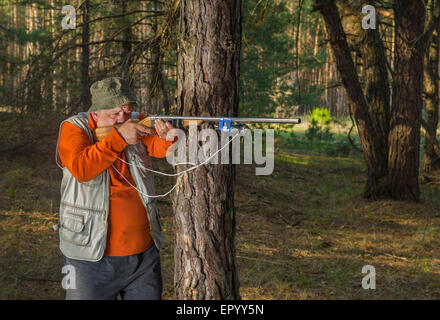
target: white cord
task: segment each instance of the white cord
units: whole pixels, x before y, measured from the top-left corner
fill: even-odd
[[[136,190],[143,195],[151,198],[155,198],[164,197],[168,195],[170,193],[176,188],[177,184],[177,182],[173,187],[173,188],[166,193],[162,195],[156,195],[154,196],[146,194],[141,191],[133,185],[117,170],[113,164],[112,165],[113,167],[127,183]]]
[[[203,162],[188,169],[178,173],[172,174],[165,173],[147,168],[143,166],[138,166],[134,164],[129,163],[119,157],[117,158],[121,161],[129,165],[136,166],[145,170],[155,173],[167,176],[180,176],[205,164],[208,162],[220,152],[233,141],[236,137],[240,135],[240,133],[238,133],[230,139],[224,146],[217,151],[211,156]],[[112,165],[112,166],[127,183],[136,190],[140,193],[148,197],[154,198],[165,197],[175,189],[178,183],[178,180],[176,183],[171,190],[170,190],[166,193],[162,195],[156,195],[154,196],[146,194],[141,191],[134,186],[117,170],[113,164]],[[193,163],[191,163],[178,163],[174,165],[191,164]]]

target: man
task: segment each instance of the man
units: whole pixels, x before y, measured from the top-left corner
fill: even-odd
[[[174,141],[166,141],[167,132],[173,128],[171,124],[160,121],[155,121],[155,129],[145,127],[137,123],[135,112],[131,112],[131,107],[137,103],[125,79],[113,77],[96,82],[91,86],[92,104],[87,113],[81,113],[66,120],[61,123],[57,146],[57,163],[63,170],[63,179],[61,185],[60,217],[59,224],[60,248],[64,256],[64,263],[74,271],[68,274],[74,278],[67,289],[66,299],[116,299],[119,294],[122,299],[161,299],[162,283],[159,252],[163,242],[159,218],[159,212],[154,198],[147,196],[155,194],[152,173],[146,169],[151,168],[149,156],[161,158],[166,156],[167,149]],[[113,128],[102,141],[97,142],[93,134],[94,128],[122,124],[119,128]]]

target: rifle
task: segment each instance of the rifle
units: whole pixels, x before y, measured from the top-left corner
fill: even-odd
[[[293,119],[277,118],[262,118],[240,117],[217,117],[195,116],[178,116],[156,115],[142,119],[137,123],[154,129],[154,120],[160,119],[171,122],[174,127],[187,127],[193,125],[198,126],[205,122],[219,122],[215,129],[222,131],[231,131],[231,129],[236,128],[240,130],[244,128],[247,128],[246,123],[269,123],[292,124],[298,124],[302,122],[300,118]],[[101,141],[114,127],[119,128],[122,124],[111,126],[101,127],[95,128],[94,134],[97,141]]]

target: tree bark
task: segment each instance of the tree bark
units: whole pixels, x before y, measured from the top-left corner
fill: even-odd
[[[122,51],[119,72],[121,76],[131,82],[130,75],[130,67],[131,69],[133,59],[131,54],[132,48],[131,42],[133,39],[132,28],[129,27],[124,30],[123,34]],[[129,0],[120,0],[121,8],[122,13],[126,13],[130,10],[128,8],[129,4]],[[130,20],[129,16],[123,17],[124,25],[130,25]]]
[[[207,164],[185,174],[178,179],[177,191],[173,197],[174,218],[176,235],[175,242],[175,271],[174,278],[176,299],[239,299],[238,278],[235,257],[235,216],[233,183],[235,175],[234,165]],[[221,0],[215,1],[181,0],[181,31],[178,53],[178,87],[177,91],[178,107],[181,113],[186,115],[235,116],[238,112],[239,61],[241,41],[241,11],[240,0]]]
[[[91,105],[91,98],[89,88],[90,81],[89,74],[89,65],[90,53],[88,44],[82,47],[81,64],[81,83],[82,89],[81,98],[82,106],[81,110],[87,110]],[[90,39],[89,22],[88,24],[90,6],[89,0],[85,0],[82,6],[82,19],[83,23],[82,34],[82,44],[87,44]]]
[[[434,31],[429,47],[425,55],[425,73],[424,82],[425,98],[427,118],[425,125],[424,123],[425,135],[424,162],[424,171],[427,173],[440,169],[440,151],[436,137],[439,117],[439,105],[440,101],[439,94],[439,83],[440,79],[439,68],[440,40],[437,26]]]
[[[350,109],[350,113],[354,116],[363,148],[368,171],[368,177],[364,192],[365,197],[375,200],[388,195],[386,176],[387,150],[385,141],[386,126],[379,126],[371,116],[371,111],[378,116],[384,113],[386,116],[386,102],[382,95],[387,93],[377,90],[384,80],[380,74],[381,68],[376,66],[377,60],[383,58],[379,51],[364,48],[364,55],[366,55],[366,66],[368,69],[368,74],[373,77],[369,82],[368,88],[369,100],[365,96],[352,57],[347,41],[345,32],[342,25],[340,15],[337,7],[335,1],[329,0],[316,0],[314,9],[320,11],[324,19],[329,39],[335,60],[337,68],[341,76],[349,100],[348,105]],[[379,44],[376,35],[367,36],[367,43]]]
[[[365,87],[364,89],[369,108],[368,112],[372,121],[375,131],[370,134],[374,135],[374,147],[377,157],[374,161],[373,170],[369,172],[364,192],[366,198],[390,198],[388,179],[388,170],[387,166],[388,158],[388,142],[390,114],[390,87],[386,62],[385,47],[379,33],[378,29],[373,29],[365,30],[359,27],[359,33],[361,36],[359,50],[361,54],[363,65],[363,72],[365,79]]]
[[[393,200],[409,200],[418,201],[420,196],[418,177],[419,162],[420,133],[422,114],[422,93],[423,77],[424,43],[422,39],[425,22],[425,3],[421,0],[400,0],[394,2],[396,40],[395,47],[395,73],[393,85],[393,99],[390,125],[388,167],[390,178],[390,186]]]

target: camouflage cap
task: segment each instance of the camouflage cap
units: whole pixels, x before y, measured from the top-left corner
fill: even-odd
[[[130,102],[137,104],[137,99],[131,91],[127,81],[122,78],[118,77],[110,77],[93,83],[90,88],[92,99],[92,104],[88,112],[92,112],[105,109],[112,109]]]

